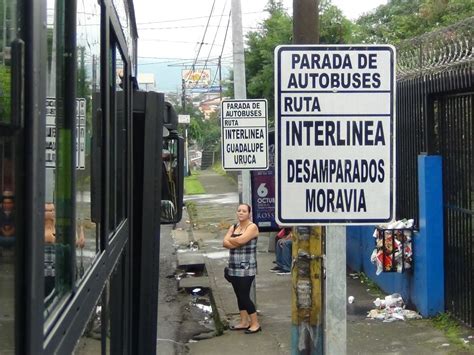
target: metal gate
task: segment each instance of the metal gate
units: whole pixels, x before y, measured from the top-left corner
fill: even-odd
[[[401,42],[397,46],[397,218],[404,218],[410,216],[418,220],[418,205],[416,164],[418,154],[442,155],[443,167],[444,248],[445,298],[445,310],[462,322],[470,326],[474,326],[474,129],[473,115],[474,87],[474,16],[448,27],[444,28]]]
[[[443,156],[444,221],[445,255],[445,306],[447,311],[460,320],[470,326],[474,326],[474,231],[473,227],[474,217],[474,137],[473,110],[474,92],[451,94],[436,97],[433,102],[435,141],[439,144],[436,150]]]

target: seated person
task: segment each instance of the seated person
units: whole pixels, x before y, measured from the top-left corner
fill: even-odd
[[[269,271],[274,272],[280,274],[278,275],[290,274],[291,270],[292,258],[292,228],[282,228],[276,237],[276,244],[275,248],[276,258],[276,266]]]

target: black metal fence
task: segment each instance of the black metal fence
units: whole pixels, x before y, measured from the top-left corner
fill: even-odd
[[[424,135],[426,121],[425,92],[426,90],[424,81],[419,78],[412,78],[397,82],[397,117],[396,140],[397,169],[396,190],[397,188],[396,204],[397,208],[396,213],[397,219],[408,218],[413,218],[418,226],[418,188],[417,157],[421,152],[426,151],[426,147]]]
[[[445,293],[447,309],[458,318],[470,325],[474,325],[474,238],[473,231],[474,209],[474,148],[473,125],[473,106],[474,92],[469,92],[460,94],[442,95],[435,99],[435,125],[437,132],[439,153],[443,156],[444,200],[444,206],[446,262],[446,289]]]
[[[417,156],[423,152],[430,154],[440,154],[443,159],[443,167],[445,263],[445,309],[468,325],[474,326],[474,179],[474,128],[473,124],[474,78],[474,17],[453,26],[402,43],[398,48],[397,117],[397,217],[418,218],[417,169]]]

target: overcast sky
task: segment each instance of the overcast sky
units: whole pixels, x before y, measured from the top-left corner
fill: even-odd
[[[158,91],[171,91],[178,90],[181,81],[180,74],[182,69],[189,69],[194,63],[201,68],[205,63],[211,70],[211,78],[215,77],[217,59],[222,52],[223,66],[231,67],[232,45],[231,22],[223,49],[226,29],[232,0],[171,0],[167,1],[145,0],[134,0],[139,37],[138,43],[139,73],[154,73]],[[241,0],[243,32],[257,29],[259,24],[267,14],[263,11],[269,0]],[[355,19],[363,13],[371,11],[381,4],[385,4],[388,0],[332,0],[333,4],[339,7],[348,19]],[[284,0],[283,4],[291,13],[293,0]],[[208,17],[212,10],[212,18]]]

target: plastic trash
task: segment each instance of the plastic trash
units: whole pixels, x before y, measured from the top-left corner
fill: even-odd
[[[384,271],[396,271],[400,273],[407,269],[412,267],[413,252],[412,249],[412,228],[414,224],[414,220],[412,219],[408,220],[404,219],[385,225],[381,225],[374,230],[373,236],[376,240],[376,245],[371,255],[370,259],[373,264],[376,265],[376,275],[378,275]]]
[[[348,303],[351,304],[353,303],[355,299],[354,296],[349,296],[348,299]]]
[[[383,320],[383,322],[391,322],[400,320],[415,319],[422,319],[421,315],[414,311],[405,309],[403,299],[399,293],[395,293],[391,295],[387,295],[384,299],[376,298],[373,302],[376,308],[369,311],[367,317],[373,319],[379,320]]]

